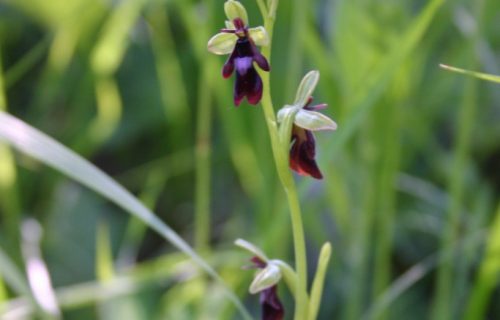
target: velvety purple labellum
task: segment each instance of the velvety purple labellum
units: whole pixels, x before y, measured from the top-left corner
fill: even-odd
[[[262,291],[260,297],[260,301],[262,308],[262,315],[261,320],[282,320],[284,316],[284,308],[282,304],[277,295],[277,287],[276,285]]]
[[[246,96],[249,104],[255,105],[261,100],[263,87],[262,80],[256,71],[252,66],[243,76],[237,73],[236,78],[234,89],[234,102],[236,106],[239,106],[243,98]]]
[[[302,175],[308,175],[317,179],[322,179],[323,177],[315,160],[315,140],[312,132],[294,125],[292,131],[292,137],[291,139],[293,144],[290,151],[290,168],[298,173]]]

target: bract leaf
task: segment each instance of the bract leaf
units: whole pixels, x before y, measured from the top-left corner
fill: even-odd
[[[319,80],[319,75],[320,77],[319,71],[314,70],[307,73],[303,78],[301,82],[297,91],[296,98],[294,104],[299,105],[302,107],[304,106],[314,90]]]
[[[237,40],[237,35],[230,33],[218,33],[211,38],[208,42],[207,46],[207,50],[215,54],[220,55],[230,54],[233,50]]]
[[[314,111],[304,109],[300,109],[295,116],[295,120],[294,123],[298,126],[308,130],[314,131],[327,130],[337,130],[337,124],[331,119],[325,115],[321,113]]]

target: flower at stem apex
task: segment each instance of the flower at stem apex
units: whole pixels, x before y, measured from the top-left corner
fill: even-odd
[[[307,175],[317,179],[322,179],[323,176],[315,160],[316,152],[316,145],[313,131],[328,130],[336,130],[337,124],[332,120],[318,111],[327,107],[327,104],[320,104],[311,106],[313,99],[311,95],[319,79],[319,72],[315,71],[310,71],[303,79],[298,89],[296,99],[293,105],[287,105],[278,112],[278,122],[283,122],[285,117],[289,115],[294,117],[290,135],[291,145],[289,156],[289,167],[301,175]],[[295,112],[286,112],[294,109]]]
[[[270,67],[266,58],[261,54],[256,45],[264,46],[269,44],[269,39],[266,30],[262,27],[248,28],[247,23],[248,20],[245,8],[238,1],[228,0],[225,4],[225,11],[229,20],[226,23],[226,27],[208,41],[208,51],[219,55],[230,54],[222,69],[222,74],[224,78],[229,78],[235,70],[236,76],[233,96],[235,105],[238,107],[245,96],[250,104],[255,105],[261,100],[263,88],[262,81],[254,66],[254,61],[263,71],[269,71]]]

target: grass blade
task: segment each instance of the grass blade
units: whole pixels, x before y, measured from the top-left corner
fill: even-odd
[[[30,296],[30,290],[27,282],[22,272],[19,270],[15,264],[3,250],[0,246],[0,272],[6,285],[7,284],[13,289],[16,294],[21,295]]]
[[[500,273],[500,205],[499,207],[487,240],[485,254],[480,266],[476,281],[470,297],[464,319],[470,320],[473,319],[483,319],[487,315],[485,315],[488,302],[498,280]]]
[[[459,68],[443,64],[438,65],[443,69],[465,75],[474,77],[483,80],[498,83],[500,83],[500,76],[496,76],[491,74],[477,72]]]
[[[225,285],[222,279],[211,266],[206,263],[180,236],[148,209],[129,192],[110,177],[89,162],[51,138],[20,120],[4,112],[0,112],[0,139],[11,145],[20,152],[36,159],[84,185],[111,201],[126,211],[136,216],[176,247],[187,255],[213,278],[224,288],[227,295],[245,318],[250,319],[250,316],[234,293]]]

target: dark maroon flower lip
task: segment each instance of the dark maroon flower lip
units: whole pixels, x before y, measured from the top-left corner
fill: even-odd
[[[234,33],[238,37],[233,51],[225,63],[222,70],[222,74],[224,78],[229,78],[236,69],[236,78],[233,95],[235,105],[238,107],[245,96],[249,104],[255,105],[259,103],[262,97],[263,86],[261,78],[255,69],[254,62],[264,71],[270,71],[270,67],[268,61],[258,50],[249,34],[247,26],[245,26],[242,19],[237,18],[232,21],[236,29],[222,29],[221,32]]]
[[[261,292],[260,301],[262,307],[261,320],[282,320],[284,316],[284,308],[277,294],[277,284],[266,289]]]
[[[284,307],[277,294],[277,285],[274,285],[265,289],[260,292],[260,303],[262,308],[261,315],[261,320],[282,320],[284,317]],[[251,258],[251,260],[255,267],[261,269],[265,268],[267,266],[266,262],[262,260],[259,257],[255,256]]]
[[[316,147],[315,140],[313,133],[309,130],[293,125],[292,130],[291,145],[289,160],[291,169],[302,175],[310,176],[317,179],[322,179],[323,176],[315,160]]]
[[[294,124],[292,130],[291,141],[292,145],[290,150],[289,161],[290,168],[298,173],[299,175],[310,176],[316,179],[322,179],[323,176],[315,160],[316,150],[316,145],[314,136],[312,131],[305,129]],[[314,97],[310,96],[302,109],[313,111],[321,110],[327,107],[327,104],[311,105]]]

